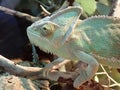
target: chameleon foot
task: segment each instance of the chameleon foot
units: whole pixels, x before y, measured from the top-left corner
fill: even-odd
[[[58,69],[67,63],[71,61],[70,60],[66,60],[62,58],[59,58],[50,63],[46,65],[43,69],[44,70],[43,75],[47,77],[48,76],[50,71]]]

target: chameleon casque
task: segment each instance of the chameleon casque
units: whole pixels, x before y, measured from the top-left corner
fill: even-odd
[[[27,34],[31,43],[37,46],[41,49],[46,52],[50,52],[56,55],[61,58],[50,63],[56,63],[58,66],[58,64],[67,61],[63,59],[65,59],[82,61],[88,64],[87,69],[82,72],[78,72],[80,73],[76,78],[73,83],[74,88],[79,88],[80,84],[81,85],[88,80],[90,80],[98,70],[99,64],[101,64],[115,68],[120,68],[120,59],[119,61],[120,53],[120,19],[118,18],[113,17],[109,16],[96,16],[90,17],[84,20],[79,20],[79,17],[82,11],[81,7],[77,7],[73,6],[75,7],[70,7],[63,10],[61,10],[54,14],[41,20],[37,21],[27,28]],[[52,68],[54,65],[50,67]],[[48,70],[50,69],[49,67]]]

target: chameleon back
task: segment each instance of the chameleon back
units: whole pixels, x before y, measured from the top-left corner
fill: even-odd
[[[78,25],[78,27],[76,27],[76,32],[78,33],[79,31],[80,37],[81,47],[84,48],[85,51],[100,55],[100,56],[107,57],[119,57],[120,55],[120,19],[116,19],[112,17],[106,17],[100,16],[98,17],[93,17],[86,20],[85,20]]]

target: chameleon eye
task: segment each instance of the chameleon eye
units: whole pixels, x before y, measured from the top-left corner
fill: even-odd
[[[47,30],[47,28],[45,27],[43,27],[43,30]]]
[[[50,32],[47,26],[45,25],[41,28],[42,32],[41,32],[43,36],[48,36]]]

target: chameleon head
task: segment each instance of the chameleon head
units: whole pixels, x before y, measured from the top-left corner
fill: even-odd
[[[48,20],[43,21],[45,20],[40,20],[34,23],[30,26],[27,28],[27,34],[29,39],[31,43],[36,44],[34,45],[39,46],[39,48],[45,51],[47,50],[49,52],[51,51],[49,50],[52,46],[53,47],[55,39],[54,41],[54,34],[57,29],[58,27],[59,29],[59,25],[55,24],[55,23]]]
[[[45,51],[46,50],[48,50],[49,52],[50,49],[59,47],[59,46],[63,40],[66,41],[66,40],[69,36],[70,32],[74,29],[68,28],[75,25],[74,24],[78,19],[80,15],[82,10],[80,9],[82,8],[76,7],[70,7],[68,8],[67,8],[58,12],[53,14],[52,16],[48,17],[45,18],[37,21],[27,28],[27,34],[30,41],[30,42],[34,44]]]

